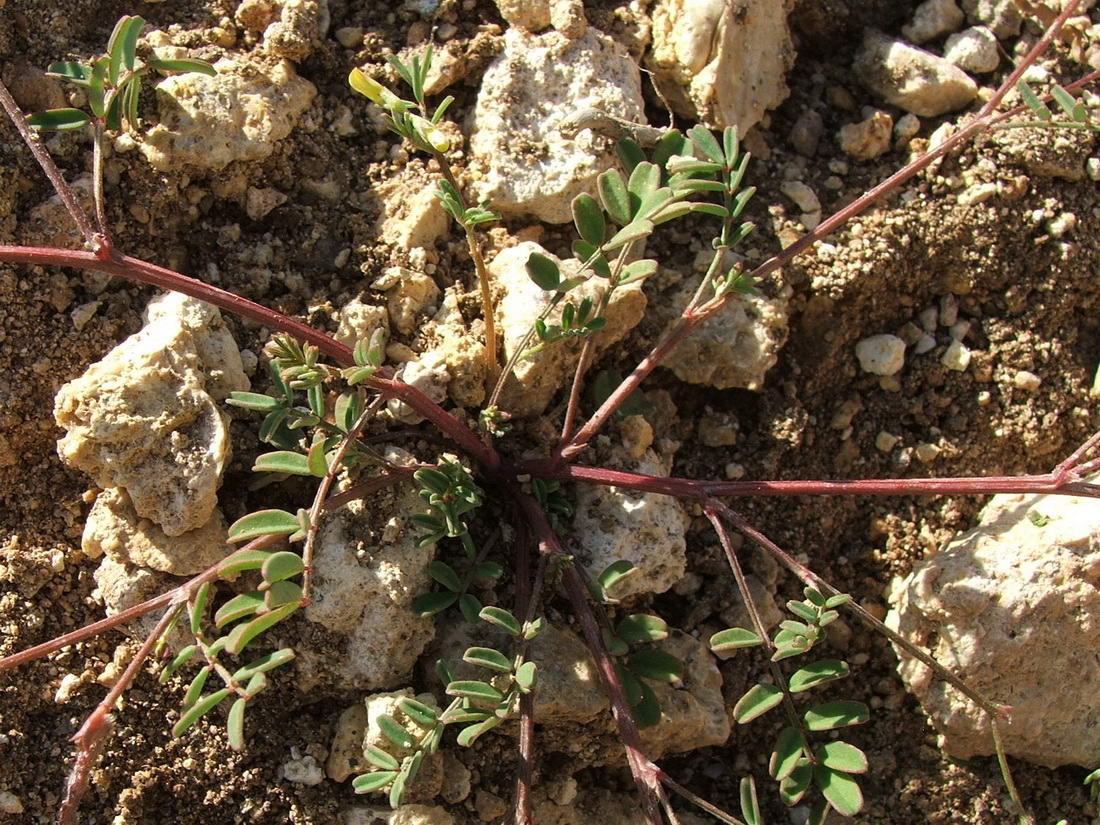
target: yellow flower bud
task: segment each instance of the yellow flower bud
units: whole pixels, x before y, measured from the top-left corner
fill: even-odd
[[[450,140],[444,133],[427,119],[417,115],[412,115],[411,118],[417,129],[427,142],[438,152],[444,152],[450,148]]]
[[[382,104],[383,97],[383,93],[387,91],[381,84],[366,75],[358,68],[353,68],[349,74],[348,81],[350,86],[357,92],[363,95],[376,104]]]

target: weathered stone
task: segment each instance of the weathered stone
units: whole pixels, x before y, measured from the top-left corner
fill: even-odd
[[[335,337],[341,343],[352,348],[361,340],[370,340],[373,333],[379,328],[388,333],[389,329],[389,318],[386,308],[378,305],[366,303],[359,298],[354,298],[339,310],[339,322]]]
[[[343,711],[338,719],[325,768],[326,774],[329,778],[337,782],[344,782],[349,776],[370,770],[370,764],[364,755],[363,741],[369,718],[365,704],[358,702]]]
[[[387,297],[387,306],[392,324],[400,333],[409,334],[416,328],[419,314],[435,305],[439,299],[440,291],[434,280],[428,275],[399,267],[390,267],[383,276]],[[375,288],[380,285],[376,281]]]
[[[282,60],[267,66],[240,58],[223,58],[214,65],[218,72],[214,77],[192,72],[174,75],[159,82],[156,87],[160,114],[159,123],[150,130],[140,147],[150,164],[163,172],[187,165],[217,172],[233,161],[254,161],[266,159],[274,150],[276,143],[288,135],[316,95],[316,89],[309,81],[298,77],[290,63]]]
[[[1100,669],[1093,652],[1100,648],[1100,593],[1096,587],[1100,561],[1100,500],[1063,496],[998,495],[983,510],[978,527],[955,539],[893,588],[894,610],[887,619],[907,640],[928,649],[934,657],[985,696],[1013,707],[1011,723],[1000,726],[1006,751],[1010,755],[1049,767],[1074,764],[1092,768],[1100,761]],[[918,697],[950,754],[963,759],[995,752],[985,714],[954,689],[936,678],[931,670],[899,649],[899,670],[909,690]]]
[[[902,35],[912,43],[919,45],[958,30],[965,21],[965,15],[956,4],[955,0],[925,0],[916,9],[910,23],[902,27]]]
[[[998,38],[1004,39],[1019,35],[1023,20],[1023,16],[1015,0],[962,0],[962,6],[971,22],[987,25]]]
[[[82,551],[89,558],[97,558],[105,552],[123,562],[178,576],[193,575],[214,565],[228,554],[226,523],[220,511],[215,509],[206,524],[177,536],[168,536],[150,520],[138,516],[125,490],[112,487],[100,493],[86,520],[82,541]]]
[[[358,806],[345,809],[341,814],[340,825],[404,825],[454,825],[454,818],[442,807],[419,804],[404,804],[394,810],[388,807],[374,808]]]
[[[147,325],[115,348],[80,377],[62,387],[55,401],[55,419],[68,432],[58,443],[59,454],[68,463],[90,474],[100,487],[124,487],[138,515],[152,520],[169,536],[178,536],[207,523],[217,502],[216,493],[230,449],[226,419],[215,403],[231,391],[248,389],[238,349],[216,309],[174,292],[153,300],[146,312]]]
[[[842,151],[858,160],[871,160],[885,153],[890,148],[893,122],[889,114],[880,110],[875,110],[862,121],[842,126],[837,135],[839,145]]]
[[[374,187],[373,192],[382,200],[382,214],[378,224],[378,235],[382,241],[402,250],[408,250],[419,247],[430,249],[434,247],[436,241],[447,233],[449,218],[434,193],[435,188],[431,179],[417,171],[406,171]]]
[[[428,327],[427,333],[434,341],[428,353],[438,353],[450,378],[447,391],[453,401],[460,406],[477,407],[484,401],[486,394],[486,366],[483,336],[484,325],[477,321],[472,329],[468,327],[461,313],[459,303],[459,292],[455,289],[447,289],[439,310]]]
[[[534,251],[559,262],[563,279],[571,277],[579,270],[579,263],[572,259],[562,262],[536,243],[527,241],[501,251],[488,267],[498,295],[497,311],[499,320],[498,329],[505,357],[510,357],[521,344],[548,300],[547,294],[530,279],[525,268],[528,259]],[[506,386],[501,407],[519,416],[541,413],[556,392],[566,387],[568,377],[574,369],[581,350],[576,341],[566,341],[552,345],[531,358],[520,360]],[[639,282],[615,290],[604,315],[607,319],[607,325],[592,337],[597,355],[625,336],[643,318],[647,300]],[[599,289],[607,283],[597,277],[569,291],[570,299],[577,304],[586,297],[597,298]],[[560,307],[546,319],[548,324],[560,323],[561,313]]]
[[[300,62],[308,58],[320,43],[328,29],[330,19],[327,0],[278,0],[278,18],[265,27],[263,34],[263,51],[272,56]]]
[[[515,28],[506,31],[503,51],[487,70],[469,123],[472,189],[476,200],[489,200],[493,208],[508,216],[532,215],[547,222],[564,223],[571,220],[571,200],[578,194],[594,190],[596,176],[616,163],[610,142],[586,130],[568,139],[557,130],[562,121],[579,111],[592,107],[636,123],[644,119],[639,71],[623,47],[590,27],[583,36],[572,40],[555,30],[537,36]]]
[[[736,387],[758,390],[762,387],[766,373],[777,362],[779,350],[786,341],[788,329],[787,299],[780,297],[772,299],[758,295],[743,295],[732,299],[714,316],[701,324],[674,350],[664,363],[682,381],[724,389]],[[695,276],[686,280],[669,302],[677,318],[698,286],[699,277]]]
[[[652,9],[653,45],[647,64],[654,72],[655,81],[675,111],[685,117],[702,119],[717,127],[736,126],[743,135],[759,121],[766,110],[777,107],[787,96],[786,73],[793,66],[795,55],[787,20],[791,4],[785,0],[748,0],[735,4],[722,0],[659,0]]]
[[[995,70],[1001,61],[996,38],[988,28],[980,26],[970,28],[949,37],[946,42],[944,52],[945,59],[964,70],[977,73],[987,73]]]
[[[875,31],[870,31],[865,36],[862,48],[857,54],[853,66],[855,75],[865,87],[888,103],[920,116],[932,117],[959,110],[969,104],[977,95],[977,85],[965,72],[942,58]]]
[[[418,358],[405,363],[399,375],[400,379],[410,386],[418,390],[436,403],[442,403],[445,399],[451,379],[444,356],[440,351],[433,350],[422,354]],[[423,420],[422,416],[399,399],[394,398],[387,401],[387,408],[396,419],[406,424],[413,425]]]
[[[893,375],[900,371],[904,364],[905,350],[905,341],[898,337],[888,334],[880,334],[863,339],[856,344],[855,353],[862,371],[881,376]]]

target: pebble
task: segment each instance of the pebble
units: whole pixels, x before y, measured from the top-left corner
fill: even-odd
[[[911,23],[902,27],[902,35],[915,44],[922,44],[948,33],[957,31],[965,21],[965,16],[954,0],[926,0],[916,8]]]
[[[1041,377],[1027,370],[1020,370],[1013,376],[1013,382],[1016,387],[1027,392],[1033,392],[1039,389],[1042,380]]]
[[[885,431],[880,431],[877,435],[875,441],[876,448],[882,452],[889,453],[897,444],[901,438]]]
[[[1022,23],[1022,14],[1014,0],[962,0],[962,7],[972,21],[982,23],[988,26],[998,38],[1005,39],[1019,35]]]
[[[896,375],[889,375],[887,376],[881,376],[878,381],[878,385],[883,391],[892,393],[901,391],[901,383]]]
[[[940,298],[940,304],[939,321],[942,326],[946,327],[950,327],[956,323],[958,315],[958,303],[956,297],[952,294],[947,294]]]
[[[857,358],[863,371],[877,375],[884,376],[894,375],[901,369],[904,363],[905,342],[897,336],[888,334],[880,334],[863,339],[856,344],[855,350]]]
[[[941,363],[949,369],[960,372],[965,371],[970,363],[971,357],[971,352],[967,346],[959,341],[953,340],[947,348],[941,357]]]
[[[782,183],[780,187],[781,192],[788,198],[804,213],[820,212],[821,206],[819,199],[811,187],[801,181],[795,180]]]
[[[949,332],[951,339],[954,340],[962,341],[970,331],[971,323],[965,320],[958,321],[950,327]]]
[[[957,196],[957,203],[962,206],[971,205],[976,205],[984,202],[998,193],[998,184],[992,182],[976,183]]]
[[[844,430],[850,426],[854,418],[863,407],[862,403],[855,399],[848,399],[839,405],[833,415],[830,424],[830,428],[838,430]]]
[[[938,323],[939,314],[937,307],[928,307],[919,314],[918,318],[921,326],[925,331],[930,333],[935,331]]]
[[[1047,222],[1047,229],[1053,238],[1060,238],[1075,228],[1077,224],[1077,218],[1075,214],[1070,212],[1062,212],[1061,214]]]
[[[1090,157],[1086,163],[1086,170],[1089,177],[1095,181],[1100,181],[1100,158],[1096,157]]]
[[[983,26],[978,26],[950,35],[945,43],[944,58],[951,63],[966,71],[982,74],[994,71],[999,64],[1000,59],[996,37],[991,30]]]
[[[0,791],[0,813],[11,814],[18,814],[23,812],[24,808],[21,801],[16,795],[9,791]]]
[[[822,116],[815,110],[810,109],[802,113],[793,125],[790,134],[790,141],[793,148],[800,154],[807,157],[812,157],[816,152],[818,144],[824,128]]]
[[[975,99],[978,89],[977,84],[961,69],[940,57],[878,32],[868,31],[853,64],[853,71],[865,87],[888,103],[922,117],[934,117],[962,109]]]
[[[78,306],[70,312],[70,318],[76,331],[81,331],[95,315],[102,303],[101,301],[96,300]]]
[[[61,680],[53,700],[57,704],[64,704],[70,699],[74,691],[81,685],[82,681],[81,677],[77,674],[73,673],[67,673]]]
[[[341,46],[348,49],[356,49],[363,43],[364,31],[362,27],[358,26],[350,26],[336,29],[334,36]]]
[[[735,480],[741,478],[745,475],[745,469],[743,465],[735,462],[731,462],[726,465],[724,470],[726,478],[729,480]]]
[[[861,122],[842,126],[837,135],[839,146],[845,153],[859,160],[868,160],[878,157],[890,149],[893,126],[893,120],[886,112],[875,110]]]
[[[919,118],[911,113],[906,113],[897,120],[894,126],[894,134],[895,140],[899,145],[903,145],[919,133],[921,125]]]
[[[300,758],[292,758],[283,765],[283,775],[289,782],[311,786],[320,784],[323,780],[323,772],[321,766],[313,756],[308,755]]]
[[[931,443],[921,443],[916,448],[915,452],[917,457],[922,463],[927,464],[931,463],[937,458],[941,451],[940,447]]]

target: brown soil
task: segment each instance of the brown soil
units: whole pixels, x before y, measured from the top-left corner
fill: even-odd
[[[932,474],[942,476],[1045,471],[1098,425],[1089,391],[1100,355],[1096,185],[1057,177],[1057,170],[1079,168],[1095,145],[1088,136],[1052,148],[1048,135],[1030,135],[1009,145],[983,138],[832,239],[835,256],[808,255],[782,274],[793,290],[792,334],[762,392],[705,390],[683,385],[661,370],[648,386],[669,390],[679,412],[669,436],[682,440],[675,474],[723,479],[729,462],[743,464],[746,478],[842,478]],[[328,125],[338,105],[352,108],[359,136],[339,139],[328,128],[294,132],[265,162],[228,169],[218,180],[161,175],[134,152],[111,159],[118,177],[108,204],[118,244],[132,254],[181,269],[320,325],[395,259],[375,235],[369,187],[397,173],[392,136],[375,134],[344,81],[347,70],[405,46],[410,21],[376,4],[331,0],[332,28],[361,24],[368,34],[358,54],[328,39],[298,70],[319,88],[309,117]],[[88,564],[78,550],[89,479],[59,463],[51,409],[54,392],[136,328],[151,291],[114,280],[105,286],[84,274],[4,266],[0,279],[0,654],[10,653],[102,616]],[[148,673],[131,689],[81,815],[83,823],[332,823],[354,797],[347,785],[293,786],[278,774],[293,748],[322,757],[345,696],[307,704],[276,690],[253,718],[249,750],[235,755],[215,727],[173,741],[165,715],[180,699],[182,687],[161,688]],[[904,151],[850,166],[839,190],[826,188],[830,160],[842,159],[831,136],[854,115],[822,102],[825,87],[844,87],[858,106],[875,103],[848,76],[856,32],[869,23],[893,31],[917,3],[831,1],[798,7],[802,57],[790,77],[792,95],[761,132],[771,157],[754,162],[750,178],[760,189],[750,213],[760,228],[748,245],[750,257],[771,254],[792,207],[777,189],[791,163],[832,211],[902,164]],[[992,759],[956,764],[937,750],[934,732],[896,677],[894,654],[882,640],[854,627],[845,655],[858,666],[846,693],[875,707],[873,722],[852,736],[871,758],[862,823],[987,823],[1008,821],[1007,799]],[[816,570],[865,603],[883,604],[883,587],[951,535],[972,525],[982,502],[973,498],[753,501],[742,512],[781,545],[808,556]],[[71,754],[66,740],[106,690],[94,681],[125,637],[112,633],[0,677],[0,788],[18,795],[26,812],[0,821],[47,822],[55,811]],[[114,1],[9,0],[0,12],[0,72],[99,50],[119,14],[136,10],[157,26],[179,25],[196,38],[235,9],[228,0],[175,0],[133,8]],[[858,371],[852,348],[863,336],[896,331],[948,294],[956,295],[975,361],[965,373],[944,370],[937,350],[909,361],[895,390]],[[736,732],[728,745],[665,761],[671,775],[716,803],[736,810],[737,780],[748,771],[756,774],[770,823],[789,822],[766,777],[768,724]],[[668,593],[653,608],[688,632],[707,624],[735,597],[713,536],[698,522],[691,536],[690,567],[703,584],[688,600]],[[52,192],[7,124],[0,131],[0,242],[17,242],[28,213]],[[1017,777],[1040,822],[1094,817],[1077,769],[1050,771],[1016,762]],[[211,191],[234,174],[280,189],[291,198],[259,222]],[[497,743],[460,754],[474,772],[475,786],[509,797],[511,763]],[[1026,176],[1017,196],[968,207],[957,205],[955,178],[971,173],[980,181]],[[792,123],[806,108],[818,108],[826,124],[818,156],[800,162],[786,139]],[[704,236],[689,223],[655,244],[656,256],[687,273]],[[697,421],[708,409],[734,416],[741,437],[731,448],[703,448],[695,438]],[[490,2],[448,3],[460,43],[500,20]],[[471,276],[460,239],[455,233],[437,250],[440,286]],[[235,460],[225,490],[242,495],[256,424],[240,416]],[[91,165],[87,146],[64,134],[50,148],[70,177]],[[645,324],[607,361],[627,365],[645,352],[658,330]],[[344,194],[335,204],[315,197],[299,184],[332,173]],[[752,678],[741,657],[722,666],[732,702]],[[456,120],[471,106],[480,73],[476,70],[457,87]],[[586,783],[628,789],[623,770],[582,773]],[[839,405],[854,398],[862,405],[849,430],[830,426]],[[67,313],[92,299],[104,304],[79,332]],[[67,705],[53,701],[61,678],[71,672],[83,678]],[[1052,237],[1046,222],[1068,211],[1078,224],[1061,238]],[[1042,376],[1040,389],[1027,393],[1012,384],[1020,368]],[[943,448],[933,463],[924,466],[910,449],[927,441]],[[233,322],[241,347],[261,348],[257,329]],[[590,9],[591,21],[612,31],[613,3]],[[888,455],[874,446],[883,429],[904,440]],[[567,248],[568,234],[551,228],[542,241],[553,251]],[[476,822],[471,802],[452,806],[454,816]],[[343,269],[331,262],[344,247],[352,251]],[[143,204],[149,220],[137,221],[129,204]],[[270,252],[270,263],[255,265],[260,247]],[[779,592],[789,598],[799,589],[787,580]],[[547,761],[544,774],[573,767]],[[938,124],[924,119],[922,138]]]

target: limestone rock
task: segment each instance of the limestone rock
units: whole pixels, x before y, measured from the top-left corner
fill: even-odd
[[[418,314],[434,306],[439,299],[440,291],[434,280],[426,274],[399,267],[390,267],[373,286],[377,289],[385,289],[387,296],[387,305],[392,325],[401,333],[408,335],[416,329]]]
[[[157,596],[178,585],[181,580],[144,568],[125,563],[110,555],[105,555],[93,574],[100,600],[104,603],[107,615],[111,616]],[[125,625],[124,631],[136,638],[143,638],[151,634],[161,616],[154,612],[137,618]],[[173,638],[168,641],[177,649],[188,642],[182,641],[182,632],[178,627]]]
[[[550,0],[495,0],[502,18],[511,26],[515,26],[531,32],[539,32],[551,26],[550,5]]]
[[[454,818],[443,807],[418,804],[404,804],[393,810],[387,806],[376,808],[357,806],[346,809],[341,814],[340,825],[403,825],[454,825]]]
[[[872,160],[890,149],[893,126],[893,121],[889,114],[880,110],[875,110],[862,121],[842,126],[838,133],[838,142],[842,151],[858,160]]]
[[[596,176],[616,163],[609,141],[584,130],[573,139],[560,134],[557,127],[565,118],[589,107],[638,123],[644,119],[639,71],[623,47],[590,27],[581,38],[571,39],[554,30],[538,36],[513,27],[505,33],[503,51],[486,70],[469,125],[472,189],[476,200],[489,200],[492,208],[508,216],[532,215],[550,223],[564,223],[571,220],[570,202],[578,193],[594,191]]]
[[[159,170],[168,171],[185,164],[212,171],[219,171],[232,162],[264,160],[273,152],[276,143],[288,135],[316,95],[316,89],[310,82],[298,76],[289,62],[281,61],[266,65],[240,58],[222,58],[214,65],[219,74],[210,76],[194,73],[179,74],[160,81],[156,86],[160,115],[159,123],[151,129],[140,146],[148,161]]]
[[[1100,564],[1100,500],[1061,496],[998,495],[983,510],[979,526],[955,539],[894,588],[894,611],[887,620],[910,641],[927,648],[938,661],[961,676],[985,696],[1014,707],[1011,723],[1002,726],[1005,748],[1010,755],[1048,767],[1075,764],[1091,768],[1100,763],[1100,671],[1093,652],[1100,648],[1100,590],[1096,589]],[[929,715],[949,753],[962,759],[995,752],[984,714],[957,691],[934,677],[930,669],[898,650],[900,675]]]
[[[229,553],[226,541],[227,527],[220,510],[215,509],[206,524],[177,536],[169,536],[149,520],[138,517],[125,490],[113,488],[101,492],[88,515],[82,538],[82,550],[88,558],[97,558],[106,553],[123,562],[178,576],[194,575],[214,565]]]
[[[695,329],[672,353],[663,363],[682,381],[724,389],[740,387],[756,391],[762,387],[766,372],[777,362],[779,350],[786,341],[788,330],[787,300],[782,297],[771,299],[763,296],[745,295],[734,298],[714,316]],[[699,277],[695,276],[685,281],[669,303],[677,318],[698,286]]]
[[[54,412],[57,423],[68,432],[57,444],[62,459],[92,476],[99,487],[125,487],[137,514],[154,522],[169,536],[177,536],[206,524],[216,506],[216,493],[230,449],[226,418],[214,403],[230,391],[248,389],[238,350],[216,309],[174,292],[154,300],[147,310],[145,328],[125,340],[77,379],[63,386],[57,395]]]
[[[365,703],[356,703],[343,711],[337,721],[333,739],[325,766],[326,776],[337,782],[343,782],[353,774],[357,775],[370,769],[370,763],[365,759],[363,741],[369,719]]]
[[[795,54],[786,18],[792,4],[786,0],[743,0],[735,5],[723,0],[659,0],[651,10],[653,37],[652,52],[647,64],[654,72],[655,81],[677,114],[690,118],[699,118],[716,127],[737,126],[742,136],[760,120],[765,111],[777,107],[787,96],[786,73],[793,66]]]
[[[374,331],[380,328],[388,333],[389,327],[389,317],[385,307],[363,302],[360,298],[353,298],[339,312],[339,322],[335,337],[341,343],[352,348],[361,340],[370,340]]]
[[[663,593],[684,576],[686,568],[686,530],[690,521],[678,500],[673,497],[597,485],[578,486],[571,546],[591,578],[595,579],[613,562],[624,560],[631,562],[636,570],[621,581],[609,595],[622,598],[640,593]],[[631,468],[643,474],[667,476],[671,467],[671,458],[662,461],[651,449]]]
[[[421,172],[408,171],[389,179],[374,188],[382,203],[382,214],[378,224],[378,235],[382,241],[402,250],[408,250],[419,247],[431,249],[437,240],[447,234],[449,218],[434,193],[435,187],[432,180]]]
[[[965,21],[965,15],[956,4],[955,0],[925,0],[916,9],[910,23],[902,27],[902,35],[913,44],[922,44],[958,30]]]
[[[434,635],[434,623],[413,613],[409,606],[414,597],[431,589],[427,567],[434,557],[434,546],[416,547],[417,533],[407,518],[422,510],[422,502],[409,484],[372,496],[369,506],[361,501],[353,502],[321,522],[315,554],[314,601],[304,609],[305,618],[339,637],[315,649],[305,644],[297,645],[300,689],[307,690],[324,681],[342,689],[366,690],[391,687],[407,681],[417,659]]]
[[[962,0],[962,6],[971,22],[987,25],[998,38],[1004,39],[1016,36],[1020,33],[1023,16],[1015,0]]]
[[[459,292],[448,288],[438,312],[429,326],[428,334],[436,340],[429,351],[438,353],[450,378],[447,391],[453,401],[463,407],[477,407],[484,401],[486,394],[486,376],[485,345],[483,341],[483,324],[477,323],[477,329],[470,329],[462,316],[459,305]]]
[[[17,224],[19,242],[25,245],[67,248],[81,248],[84,240],[59,195],[55,194],[31,209],[27,218]],[[93,180],[91,175],[83,174],[71,181],[70,186],[79,204],[90,214],[94,208],[93,193]]]
[[[497,295],[498,329],[506,359],[520,345],[547,301],[547,294],[530,279],[524,267],[533,251],[559,262],[563,279],[570,277],[578,271],[579,265],[575,260],[561,261],[534,242],[525,241],[498,254],[488,267]],[[542,412],[557,390],[566,389],[581,349],[575,342],[559,342],[531,358],[519,361],[505,388],[501,407],[519,416],[528,416]],[[606,313],[607,325],[593,336],[597,355],[625,336],[642,319],[646,306],[646,298],[639,282],[617,289],[613,294]],[[605,283],[602,279],[595,278],[569,292],[570,298],[576,304],[588,296],[596,297],[598,288]],[[560,323],[560,309],[547,318],[548,323]]]
[[[876,375],[885,376],[896,374],[904,366],[905,346],[905,341],[896,336],[887,334],[880,334],[863,339],[856,344],[855,353],[862,371]]]
[[[977,73],[987,73],[995,70],[1000,62],[997,40],[991,30],[983,26],[977,26],[949,36],[945,44],[944,58],[955,65],[964,70]]]
[[[959,110],[969,104],[977,95],[977,85],[965,72],[944,59],[878,32],[871,31],[866,34],[863,44],[854,61],[853,70],[861,83],[869,90],[887,102],[919,116],[932,117]]]
[[[263,50],[272,56],[300,62],[308,58],[319,44],[327,31],[330,19],[327,0],[280,0],[278,4],[278,18],[266,26],[263,33]],[[251,1],[246,0],[242,7]]]
[[[442,351],[433,350],[423,354],[415,360],[406,362],[398,377],[407,384],[415,388],[437,403],[444,402],[451,379]],[[396,419],[406,424],[413,425],[423,420],[422,416],[399,399],[394,398],[387,401],[387,408]]]

